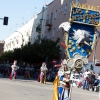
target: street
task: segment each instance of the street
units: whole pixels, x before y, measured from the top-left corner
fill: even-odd
[[[46,86],[45,84],[41,84],[38,82],[34,80],[29,80],[17,79],[14,81],[15,80],[11,80],[8,78],[0,78],[0,100],[52,100],[53,94],[53,84],[49,82],[47,82]],[[72,96],[72,100],[99,100],[99,94],[95,92],[83,90],[79,88],[73,87]]]

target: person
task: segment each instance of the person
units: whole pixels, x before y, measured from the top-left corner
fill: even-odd
[[[65,59],[63,60],[62,61],[61,66],[65,69],[63,70],[68,70],[67,65],[67,60]]]
[[[80,88],[78,87],[82,87],[83,83],[82,84],[83,80],[82,73],[80,71],[79,75],[79,79],[77,83],[77,87]]]
[[[19,67],[17,65],[17,61],[15,59],[14,62],[12,66],[11,65],[12,71],[11,72],[10,79],[14,79],[15,81],[16,77],[16,74],[17,70]]]
[[[59,66],[59,69],[58,74],[57,74],[55,79],[54,82],[54,87],[53,100],[69,100],[70,99],[70,95],[71,91],[69,90],[72,88],[70,88],[72,81],[70,78],[70,70],[69,72],[67,66],[64,66],[67,64],[62,61],[61,66],[60,68]]]
[[[62,68],[60,69],[59,69],[58,73],[59,79],[60,83],[59,81],[60,85],[58,87],[58,92],[59,96],[58,94],[58,100],[69,100],[70,86],[70,81],[71,83],[70,78],[70,71],[64,71],[64,69]]]
[[[83,74],[84,79],[83,88],[84,89],[90,90],[89,89],[89,81],[90,81],[88,77],[88,76],[90,73],[88,70],[87,68]]]
[[[27,63],[25,68],[25,72],[24,75],[25,79],[29,78],[30,80],[30,75],[29,64]]]
[[[44,77],[44,73],[45,72],[41,71],[40,76],[40,83],[45,83],[43,81]]]
[[[46,73],[47,69],[46,64],[47,63],[43,62],[41,67],[40,70],[40,83],[46,84]]]

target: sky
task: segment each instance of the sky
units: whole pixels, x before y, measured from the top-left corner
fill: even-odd
[[[11,34],[19,28],[24,24],[29,21],[32,17],[42,10],[42,7],[45,6],[46,3],[49,3],[53,0],[0,0],[0,5],[1,3],[0,10],[0,20],[1,18],[0,23],[0,40],[4,40]],[[9,17],[8,21],[8,25],[6,26],[7,25],[3,25],[3,20],[1,19],[5,17]]]

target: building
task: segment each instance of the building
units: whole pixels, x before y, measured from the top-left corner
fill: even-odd
[[[21,46],[27,44],[29,42],[30,36],[32,31],[33,19],[32,19],[29,21],[24,25],[10,35],[5,39],[4,51],[14,50],[16,48],[21,48]]]
[[[44,37],[48,39],[54,40],[54,41],[59,37],[61,42],[64,42],[64,38],[63,40],[64,35],[61,33],[63,33],[61,29],[59,29],[59,26],[61,23],[69,21],[71,7],[72,3],[71,0],[53,0],[52,2],[48,4],[46,8],[43,7],[42,11],[36,15],[34,16],[33,17],[31,20],[20,28],[5,39],[5,42],[4,51],[13,50],[15,48],[20,48],[21,46],[26,44],[30,41],[32,43],[38,39],[38,35],[39,36],[42,38]],[[92,5],[97,6],[98,6],[99,3],[100,5],[100,0],[73,0],[74,3],[78,3],[78,1],[81,5],[82,3],[86,4],[86,3],[92,6]],[[99,55],[100,47],[99,49],[100,43],[100,39],[99,39],[96,49],[95,59],[98,59],[100,62],[100,53]],[[66,54],[65,56],[64,48],[59,44],[62,52],[61,51],[62,58],[65,58]],[[93,61],[94,57],[93,56],[93,52],[89,58],[89,61]],[[97,29],[100,31],[100,28]],[[98,8],[100,11],[99,7]]]
[[[17,30],[10,35],[5,39],[4,51],[14,50],[16,48],[20,48],[25,45],[29,43],[27,42],[33,43],[34,43],[34,42],[37,38],[37,37],[39,34],[42,38],[44,36],[45,24],[46,10],[44,7],[41,12],[35,16],[34,15],[32,19],[31,19],[25,24]]]
[[[45,35],[49,38],[53,40],[57,39],[57,37],[60,37],[61,41],[63,41],[63,36],[62,31],[58,28],[61,23],[64,22],[69,21],[70,12],[71,4],[71,0],[53,0],[49,5],[48,3],[47,9],[47,13],[46,26]],[[100,5],[100,0],[73,0],[74,3],[78,3],[78,1],[81,5],[82,3],[86,4],[86,3],[91,6],[94,5],[94,6],[98,6],[99,11],[100,10],[99,3]],[[99,54],[100,48],[100,40],[99,38],[97,45],[95,53],[96,52],[95,54],[94,54],[94,50],[92,53],[90,57],[89,56],[89,61],[93,61],[93,59],[98,59],[100,62],[100,52]],[[62,54],[62,59],[63,57],[65,58],[64,50],[61,46]],[[99,26],[97,29],[100,31],[100,30]],[[95,55],[96,56],[92,56],[94,55]]]
[[[4,50],[4,41],[0,41],[0,55]]]
[[[33,23],[32,30],[30,38],[30,42],[33,43],[34,43],[34,41],[38,40],[38,36],[40,36],[42,39],[44,37],[45,29],[46,17],[47,13],[47,9],[44,7],[43,7],[41,12],[39,13],[35,16],[34,17]]]
[[[96,51],[93,51],[90,57],[89,56],[89,61],[94,61],[94,59],[99,60],[100,62],[100,37],[99,39],[96,47]],[[100,5],[99,7],[100,3],[100,0],[87,0],[87,4],[91,5],[92,7],[92,5],[96,7],[97,5],[98,7],[99,12],[100,10]],[[100,27],[98,27],[97,28],[100,32]]]
[[[61,42],[64,42],[63,37],[65,36],[62,34],[62,30],[58,28],[60,27],[59,26],[61,23],[69,21],[70,13],[72,2],[71,0],[53,0],[49,5],[48,3],[47,10],[47,14],[46,25],[45,36],[47,36],[47,38],[51,38],[50,39],[55,41],[59,36]],[[88,1],[86,0],[73,0],[76,4],[78,2],[82,3],[86,3]],[[61,45],[60,47],[62,52],[61,51],[62,55],[62,58],[65,58],[66,54],[65,56],[64,47],[63,49]]]

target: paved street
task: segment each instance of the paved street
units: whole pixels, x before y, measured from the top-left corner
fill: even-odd
[[[0,100],[52,100],[53,92],[53,87],[52,83],[47,82],[47,84],[46,85],[38,83],[37,81],[33,80],[26,80],[18,79],[15,81],[13,81],[7,78],[0,78]],[[94,92],[92,92],[80,89],[74,87],[73,89],[72,96],[72,100],[99,100],[99,96],[98,93]]]

